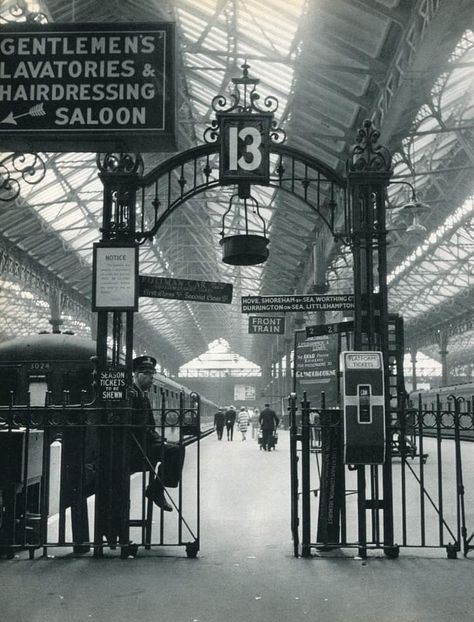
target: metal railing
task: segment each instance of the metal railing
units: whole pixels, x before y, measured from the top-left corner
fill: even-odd
[[[185,546],[188,557],[194,557],[199,550],[200,510],[200,440],[214,430],[213,426],[206,429],[200,419],[200,400],[185,406],[183,401],[178,408],[161,408],[153,411],[156,427],[164,442],[174,445],[187,454],[181,478],[172,493],[165,493],[174,510],[166,515],[144,496],[151,468],[144,458],[141,470],[133,472],[130,462],[130,451],[135,437],[139,439],[145,434],[146,426],[132,424],[133,412],[130,406],[106,408],[83,404],[38,407],[13,405],[0,407],[0,553],[11,559],[20,550],[27,550],[32,558],[39,549],[45,557],[50,547],[71,549],[80,555],[93,549],[95,557],[102,555],[105,548],[119,548],[122,557],[136,554],[139,546],[149,549],[155,546]],[[159,527],[154,526],[153,513],[160,516]]]
[[[304,399],[299,409],[295,398],[290,401],[290,448],[291,526],[295,556],[311,556],[311,550],[322,551],[349,548],[382,549],[388,557],[397,557],[400,548],[412,549],[421,548],[445,549],[448,557],[455,558],[461,550],[466,556],[474,547],[471,543],[474,537],[468,523],[474,520],[474,487],[465,488],[463,472],[465,462],[474,449],[466,439],[473,438],[474,422],[472,412],[461,411],[459,398],[452,396],[453,409],[448,411],[413,408],[390,412],[387,422],[387,442],[389,446],[393,507],[388,507],[383,498],[382,465],[367,465],[367,498],[360,508],[358,468],[342,463],[344,435],[342,411],[338,409],[314,408]],[[393,542],[385,543],[383,512],[393,512]],[[361,535],[360,527],[361,515],[366,522],[367,536]]]

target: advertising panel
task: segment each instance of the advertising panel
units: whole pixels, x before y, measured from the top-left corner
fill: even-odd
[[[234,387],[234,401],[254,401],[256,398],[256,389],[255,385],[247,385],[235,384]]]
[[[306,338],[306,331],[296,331],[296,338],[295,365],[296,378],[303,384],[322,383],[336,383],[337,371],[337,352],[338,338],[336,334],[329,334]]]

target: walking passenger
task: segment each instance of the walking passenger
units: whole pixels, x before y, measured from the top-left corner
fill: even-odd
[[[259,423],[259,412],[258,408],[255,408],[251,417],[252,431],[252,439],[254,439],[256,434],[258,435]]]
[[[270,450],[273,446],[273,435],[275,430],[279,423],[279,419],[274,410],[270,408],[270,404],[266,403],[264,408],[261,412],[259,417],[259,421],[262,432],[262,446],[265,451]]]
[[[214,424],[216,431],[218,441],[222,440],[223,432],[225,421],[225,415],[223,407],[219,407],[219,408],[218,412],[214,415]]]
[[[245,406],[242,406],[239,413],[237,417],[237,424],[242,435],[242,441],[246,441],[246,435],[248,428],[250,420],[250,416]]]
[[[237,414],[234,406],[231,404],[225,414],[225,422],[227,433],[227,441],[233,441],[233,432]]]

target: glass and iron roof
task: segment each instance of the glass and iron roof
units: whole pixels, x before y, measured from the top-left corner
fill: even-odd
[[[288,145],[318,159],[343,178],[349,150],[364,119],[370,118],[381,131],[381,141],[392,151],[394,166],[393,182],[388,189],[389,310],[404,315],[407,335],[436,358],[433,330],[450,330],[450,350],[459,364],[470,357],[465,346],[474,342],[468,329],[472,305],[473,197],[474,33],[466,28],[474,14],[461,0],[430,0],[408,3],[397,0],[350,1],[340,0],[136,0],[121,2],[81,0],[44,0],[17,2],[7,0],[0,5],[0,23],[25,19],[25,10],[41,12],[49,22],[175,21],[177,28],[177,123],[180,151],[203,143],[203,134],[213,119],[212,98],[232,89],[232,78],[239,77],[246,62],[252,77],[259,78],[258,91],[261,97],[278,97],[277,123],[286,132]],[[320,219],[298,198],[270,187],[252,187],[271,242],[268,262],[255,266],[230,266],[222,263],[220,241],[223,216],[235,191],[231,186],[192,197],[166,221],[153,241],[140,247],[140,270],[142,274],[233,283],[235,300],[229,305],[142,298],[136,324],[136,349],[149,349],[172,370],[206,352],[208,344],[224,338],[234,352],[260,365],[271,355],[272,343],[248,333],[247,316],[240,312],[241,295],[304,294],[315,284],[314,245],[323,239],[327,281],[333,293],[352,291],[352,261],[348,249],[336,243]],[[18,199],[0,201],[0,339],[49,329],[52,310],[61,315],[63,329],[93,335],[93,316],[90,311],[92,244],[100,239],[103,188],[97,174],[95,153],[40,153],[45,164],[44,177],[35,185],[26,175]],[[417,215],[419,227],[407,233],[412,217],[407,207],[413,190],[427,208]],[[145,172],[173,154],[158,152],[144,154]],[[0,175],[3,180],[13,160],[8,152],[0,155]],[[260,227],[258,216],[250,214],[251,227]],[[24,167],[35,156],[25,154]]]

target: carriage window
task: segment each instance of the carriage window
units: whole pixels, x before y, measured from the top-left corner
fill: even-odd
[[[19,399],[18,392],[19,388],[18,383],[18,372],[16,368],[8,368],[0,367],[0,373],[2,381],[0,384],[0,405],[10,405],[10,391],[12,391],[16,397],[15,402],[19,404]]]
[[[45,376],[30,376],[29,381],[28,389],[30,396],[30,406],[45,406],[46,394],[48,387]]]
[[[62,390],[65,390],[69,392],[69,399],[71,404],[79,404],[83,398],[86,402],[92,399],[92,378],[91,369],[87,366],[84,368],[80,368],[70,372],[62,373]],[[84,396],[82,393],[83,389],[87,392]]]

